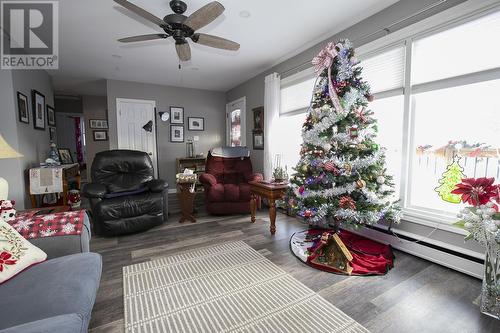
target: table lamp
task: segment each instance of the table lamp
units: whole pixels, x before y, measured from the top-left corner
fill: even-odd
[[[14,158],[18,158],[23,156],[12,148],[5,140],[0,133],[0,159]],[[8,198],[8,184],[7,180],[1,177],[0,178],[0,200],[7,200]]]

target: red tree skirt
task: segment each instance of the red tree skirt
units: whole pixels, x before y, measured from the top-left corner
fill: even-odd
[[[384,275],[393,267],[394,257],[391,246],[379,243],[345,230],[340,230],[339,235],[353,257],[351,264],[353,270],[351,275]],[[325,232],[333,232],[333,230],[325,229],[310,229],[299,232],[293,234],[290,240],[290,247],[294,255],[309,266],[326,271],[339,274],[345,274],[332,267],[327,267],[315,264],[311,260],[320,244],[321,235]]]

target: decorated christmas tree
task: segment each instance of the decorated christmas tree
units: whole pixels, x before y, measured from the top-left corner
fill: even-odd
[[[315,84],[311,104],[302,131],[303,142],[301,146],[300,159],[291,180],[289,207],[309,224],[324,227],[352,226],[357,227],[368,224],[373,224],[381,220],[400,221],[400,207],[391,200],[393,189],[392,177],[386,174],[384,150],[376,143],[377,123],[368,107],[368,103],[372,98],[369,85],[362,78],[362,69],[359,65],[353,48],[348,40],[343,40],[337,43],[330,43],[312,60],[318,77]]]
[[[462,179],[467,177],[463,173],[463,169],[459,163],[459,157],[455,156],[451,164],[447,166],[446,170],[443,174],[441,179],[437,182],[440,184],[435,190],[443,200],[452,203],[460,203],[461,199],[461,195],[453,194],[452,192],[455,188],[457,184],[461,183]]]

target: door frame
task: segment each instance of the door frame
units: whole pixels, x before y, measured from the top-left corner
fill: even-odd
[[[120,125],[121,110],[119,110],[119,106],[121,102],[128,103],[137,103],[150,104],[153,109],[152,119],[153,123],[154,132],[152,132],[153,136],[153,145],[154,149],[153,150],[154,158],[153,160],[157,162],[154,169],[155,177],[157,179],[159,175],[159,171],[158,169],[159,165],[157,143],[157,138],[156,115],[156,100],[137,99],[121,98],[116,98],[116,110],[117,132],[117,145],[118,149],[123,149],[120,147],[120,143],[121,123]]]
[[[242,136],[241,140],[241,144],[242,148],[247,146],[246,140],[247,142],[246,119],[247,114],[246,109],[246,96],[237,99],[226,104],[226,116],[225,114],[226,122],[226,145],[230,147],[230,124],[229,115],[231,107],[232,107],[236,104],[242,103],[243,106],[241,110],[242,111],[241,120]]]

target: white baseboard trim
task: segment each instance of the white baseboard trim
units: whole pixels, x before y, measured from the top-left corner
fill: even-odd
[[[430,261],[480,279],[482,279],[484,267],[483,265],[474,261],[464,258],[424,245],[403,239],[397,238],[396,236],[377,231],[377,230],[367,228],[363,228],[359,230],[349,230],[351,231],[376,241],[389,244],[394,248],[410,254]]]

